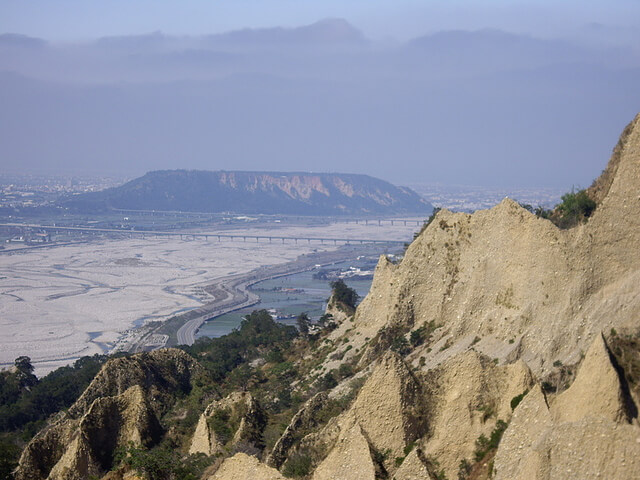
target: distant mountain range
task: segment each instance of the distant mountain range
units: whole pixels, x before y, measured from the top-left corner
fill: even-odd
[[[150,172],[123,185],[101,191],[67,197],[61,200],[61,205],[76,211],[90,212],[103,211],[111,208],[149,210],[247,213],[254,214],[294,214],[317,215],[425,213],[430,212],[433,206],[409,188],[395,186],[385,181],[365,175],[328,173],[223,171],[165,170]]]

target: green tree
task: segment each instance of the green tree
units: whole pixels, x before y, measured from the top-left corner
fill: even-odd
[[[308,336],[309,332],[309,328],[310,320],[307,314],[303,312],[299,315],[298,316],[296,320],[299,332],[305,337]]]
[[[342,279],[338,279],[338,280],[331,282],[330,285],[332,289],[333,298],[337,301],[342,303],[352,309],[355,309],[359,296],[356,291],[352,288],[348,287]]]

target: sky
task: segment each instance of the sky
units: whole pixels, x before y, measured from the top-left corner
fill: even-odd
[[[499,0],[478,1],[356,0],[237,0],[233,1],[91,0],[26,1],[0,0],[0,169],[14,173],[27,172],[138,175],[153,169],[297,170],[366,173],[400,184],[431,183],[532,187],[588,186],[604,167],[620,132],[640,109],[640,7],[638,0],[526,2]]]
[[[281,26],[292,27],[311,23],[324,18],[344,18],[367,32],[368,36],[379,39],[392,38],[404,40],[430,32],[447,29],[473,29],[490,27],[541,35],[567,35],[591,23],[602,23],[616,28],[637,27],[640,22],[640,3],[636,0],[554,0],[537,1],[477,0],[250,0],[194,0],[178,1],[156,0],[114,0],[106,1],[84,0],[29,0],[3,0],[0,4],[0,29],[55,40],[77,40],[112,35],[125,35],[159,30],[171,34],[206,34],[246,28]]]

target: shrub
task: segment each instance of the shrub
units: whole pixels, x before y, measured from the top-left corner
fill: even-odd
[[[343,280],[340,279],[330,283],[332,290],[332,294],[334,299],[339,302],[351,308],[351,309],[355,309],[359,296],[355,290],[347,286]]]
[[[307,475],[310,473],[312,465],[312,459],[306,452],[296,452],[290,456],[284,466],[283,471],[284,476],[291,478],[292,477],[302,477]]]
[[[570,228],[586,221],[592,214],[596,207],[595,201],[591,199],[585,190],[581,190],[577,192],[573,191],[561,196],[562,202],[556,206],[550,217],[551,220],[560,228]]]
[[[512,411],[515,410],[515,409],[526,395],[528,392],[528,390],[525,390],[524,392],[512,398],[510,404]]]

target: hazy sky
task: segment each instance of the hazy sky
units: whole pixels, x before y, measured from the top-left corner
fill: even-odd
[[[604,167],[621,130],[640,110],[640,6],[639,0],[510,2],[506,1],[324,0],[208,0],[186,1],[0,0],[0,167],[6,171],[26,171],[141,174],[148,170],[171,168],[336,171],[371,174],[397,183],[446,183],[509,186],[587,186]]]
[[[205,34],[249,27],[296,26],[311,23],[326,17],[346,18],[374,38],[393,37],[402,40],[433,31],[456,28],[469,29],[491,27],[542,35],[567,35],[591,23],[600,23],[615,27],[637,27],[640,22],[640,3],[636,0],[541,0],[535,1],[494,0],[297,0],[185,0],[177,1],[155,0],[111,0],[107,1],[85,0],[1,0],[0,5],[0,30],[22,33],[54,40],[72,40],[109,35],[122,35],[160,30],[172,34]]]

